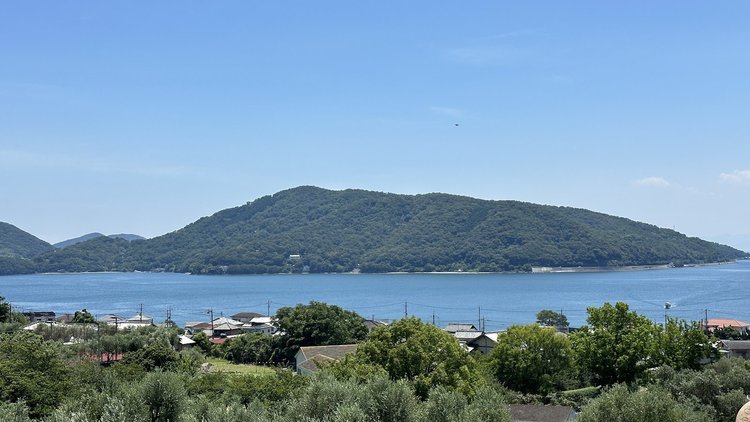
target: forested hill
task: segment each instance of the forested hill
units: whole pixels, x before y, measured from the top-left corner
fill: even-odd
[[[221,211],[176,231],[153,239],[130,242],[102,237],[43,255],[36,260],[38,271],[158,270],[199,273],[347,272],[357,269],[363,272],[414,271],[528,271],[533,266],[619,266],[675,263],[680,264],[726,261],[745,256],[744,251],[686,236],[672,230],[580,209],[538,205],[514,201],[490,201],[445,194],[402,195],[355,190],[334,191],[313,187],[299,187],[260,198],[245,205]]]
[[[36,272],[37,264],[30,259],[53,249],[50,244],[8,223],[0,222],[0,275],[15,274],[22,274]]]
[[[53,249],[53,247],[48,243],[8,223],[0,222],[0,257],[31,258]]]

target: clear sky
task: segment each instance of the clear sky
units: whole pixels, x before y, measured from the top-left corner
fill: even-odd
[[[401,193],[445,192],[490,199],[507,199],[579,207],[625,217],[750,249],[750,3],[746,1],[585,2],[581,1],[489,1],[265,2],[244,0],[215,2],[176,1],[104,2],[5,2],[0,18],[0,219],[53,243],[90,232],[133,233],[151,237],[176,230],[202,216],[298,185],[315,185],[332,189],[354,188]]]

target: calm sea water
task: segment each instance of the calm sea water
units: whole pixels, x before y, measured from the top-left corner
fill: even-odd
[[[734,318],[750,322],[750,260],[725,265],[627,272],[534,274],[345,274],[206,276],[159,273],[100,273],[11,276],[0,277],[0,293],[18,309],[39,311],[50,310],[62,315],[84,307],[96,315],[113,313],[128,317],[137,313],[142,305],[144,313],[161,322],[170,308],[173,320],[182,325],[187,321],[208,320],[207,309],[213,309],[215,315],[230,315],[240,311],[275,312],[278,308],[316,300],[338,305],[370,318],[389,320],[415,315],[426,321],[444,325],[450,322],[468,322],[478,324],[482,318],[487,330],[500,329],[513,324],[534,322],[537,311],[544,309],[563,310],[574,327],[585,322],[587,306],[599,306],[605,302],[625,301],[633,309],[657,321],[663,321],[665,301],[673,304],[668,315],[689,320],[700,320],[708,309],[708,318]]]

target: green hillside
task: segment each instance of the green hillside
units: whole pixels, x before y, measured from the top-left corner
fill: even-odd
[[[0,222],[0,275],[32,273],[36,271],[36,264],[29,259],[54,249],[51,245],[16,227],[8,223]]]
[[[747,254],[730,247],[685,236],[672,230],[580,209],[538,205],[514,201],[490,201],[445,194],[401,195],[356,190],[332,191],[314,187],[299,187],[261,198],[242,206],[225,210],[199,220],[177,231],[155,238],[131,243],[103,237],[43,255],[36,261],[43,271],[124,270],[155,270],[200,273],[346,272],[358,269],[364,272],[412,271],[528,271],[533,266],[614,266],[668,264],[689,264],[732,260]]]
[[[31,258],[53,249],[50,244],[8,223],[0,222],[0,257],[25,258]]]

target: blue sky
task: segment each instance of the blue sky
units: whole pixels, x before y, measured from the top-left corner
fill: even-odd
[[[135,233],[150,237],[176,230],[200,217],[292,186],[311,185],[337,189],[356,188],[402,193],[446,192],[489,199],[508,199],[585,208],[642,221],[750,249],[750,82],[750,3],[744,2],[438,2],[265,2],[227,1],[216,4],[182,2],[17,2],[5,4],[0,14],[0,218],[52,243],[93,231]]]

